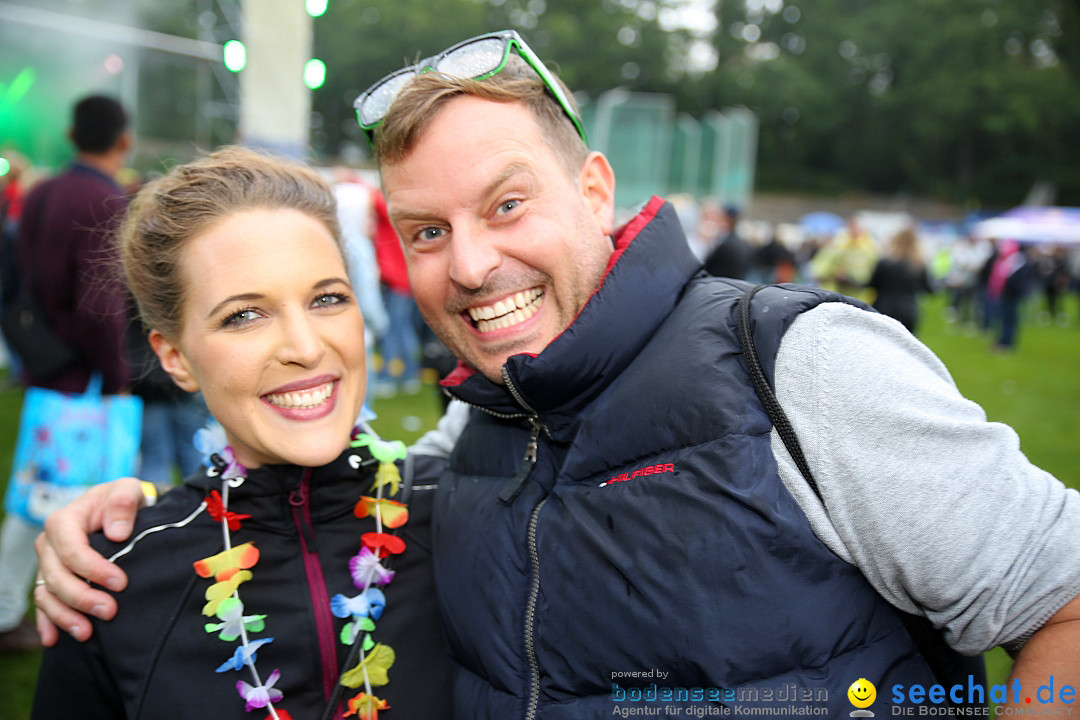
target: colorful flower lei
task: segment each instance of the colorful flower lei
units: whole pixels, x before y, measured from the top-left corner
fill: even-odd
[[[373,640],[372,634],[387,602],[381,587],[391,582],[395,574],[381,563],[385,558],[405,551],[405,541],[383,530],[400,528],[409,519],[406,505],[384,497],[384,487],[396,496],[401,480],[395,461],[405,457],[405,445],[400,442],[384,442],[373,435],[354,430],[351,448],[367,447],[379,464],[370,495],[361,496],[353,511],[357,518],[373,517],[377,530],[361,535],[362,548],[349,562],[350,575],[359,593],[352,598],[340,593],[330,599],[330,611],[337,617],[350,620],[341,630],[340,642],[353,648],[358,663],[339,677],[340,685],[354,689],[363,686],[363,691],[347,701],[347,716],[355,715],[360,720],[377,720],[379,711],[390,706],[372,693],[372,688],[388,684],[388,672],[397,657],[391,647]],[[224,551],[193,563],[198,576],[216,580],[206,591],[203,614],[220,620],[203,625],[205,630],[230,643],[240,640],[231,657],[218,667],[215,672],[249,669],[254,685],[241,679],[235,684],[248,712],[258,708],[269,708],[268,720],[291,720],[290,713],[273,705],[283,699],[283,692],[274,687],[281,675],[277,668],[263,681],[255,665],[258,648],[273,641],[272,636],[254,640],[248,635],[265,631],[266,615],[246,615],[237,587],[252,578],[251,569],[259,560],[259,550],[250,542],[233,547],[230,536],[249,516],[228,511],[229,489],[239,487],[246,479],[246,470],[236,459],[220,425],[214,423],[196,434],[195,445],[208,459],[208,475],[222,477],[221,491],[211,490],[204,504],[211,517],[222,524]],[[358,458],[352,465],[359,468]]]

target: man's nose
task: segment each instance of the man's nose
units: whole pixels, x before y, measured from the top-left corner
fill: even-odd
[[[481,228],[473,226],[463,230],[456,228],[451,240],[450,280],[467,290],[475,290],[483,286],[488,277],[502,262],[502,255],[496,243],[492,233]]]

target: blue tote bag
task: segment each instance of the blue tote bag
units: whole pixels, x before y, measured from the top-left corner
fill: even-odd
[[[101,395],[101,376],[93,375],[85,394],[64,393],[38,387],[28,387],[24,396],[11,476],[5,499],[5,510],[39,524],[53,511],[68,503],[92,485],[135,473],[141,439],[142,399],[132,395]]]

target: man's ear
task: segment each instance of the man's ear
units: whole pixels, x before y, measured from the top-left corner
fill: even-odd
[[[187,363],[186,359],[179,347],[156,330],[151,330],[149,334],[149,343],[157,356],[162,367],[172,378],[176,385],[187,392],[195,392],[199,390],[199,386]]]
[[[588,155],[582,167],[579,178],[581,191],[593,214],[605,235],[612,235],[614,231],[614,202],[615,180],[614,173],[606,157],[601,153],[593,151]]]
[[[134,138],[132,132],[129,130],[125,130],[118,138],[114,147],[120,152],[126,155],[132,148],[134,144]]]

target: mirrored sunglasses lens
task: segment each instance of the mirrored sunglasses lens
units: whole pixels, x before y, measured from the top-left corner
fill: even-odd
[[[368,126],[378,122],[383,118],[397,96],[407,83],[415,77],[414,70],[400,72],[386,79],[359,101],[357,107],[359,121],[361,125]]]
[[[492,72],[502,63],[507,47],[507,41],[501,38],[489,38],[468,44],[441,58],[434,69],[447,75],[463,78],[476,78]]]

